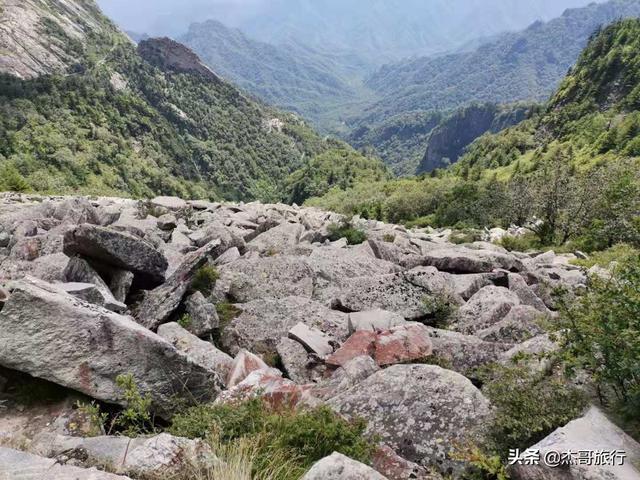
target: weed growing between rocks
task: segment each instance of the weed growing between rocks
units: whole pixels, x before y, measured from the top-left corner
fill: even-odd
[[[233,450],[249,444],[253,450],[252,456],[253,474],[260,478],[272,471],[274,458],[288,458],[290,462],[286,471],[277,472],[269,478],[276,480],[297,480],[317,461],[336,451],[367,464],[371,459],[375,444],[363,437],[366,426],[363,421],[348,422],[340,417],[329,408],[325,406],[307,410],[283,409],[275,410],[259,399],[253,399],[245,402],[229,405],[200,405],[187,410],[175,417],[169,430],[171,434],[191,438],[202,438],[219,443],[223,447]]]
[[[136,384],[132,375],[121,375],[116,378],[116,382],[119,388],[123,390],[123,394],[127,407],[118,414],[114,421],[114,425],[120,430],[123,435],[131,437],[136,437],[143,434],[151,433],[155,430],[153,417],[151,413],[151,399],[141,394]]]
[[[332,224],[328,226],[329,238],[332,241],[337,241],[345,237],[349,245],[357,245],[367,241],[367,236],[365,232],[354,227],[350,221],[344,221],[343,223],[337,224]]]
[[[199,291],[206,297],[210,295],[219,277],[219,273],[215,267],[210,265],[205,265],[196,271],[190,286],[193,292]]]
[[[423,299],[423,303],[425,311],[425,319],[423,323],[436,328],[443,329],[447,329],[457,313],[458,308],[453,298],[446,292],[440,292],[426,297]]]

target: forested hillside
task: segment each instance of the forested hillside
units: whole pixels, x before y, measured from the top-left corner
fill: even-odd
[[[318,154],[336,146],[318,137],[299,117],[273,109],[253,100],[212,72],[186,47],[167,39],[147,40],[138,49],[101,14],[93,2],[72,3],[32,0],[26,3],[9,5],[2,11],[3,44],[8,52],[3,63],[0,93],[0,164],[3,189],[114,194],[149,196],[162,193],[193,197],[279,200],[285,198],[284,183],[288,175]]]
[[[279,45],[275,45],[252,40],[239,30],[228,28],[219,22],[213,20],[191,25],[187,33],[179,37],[180,41],[198,53],[205,63],[222,76],[268,103],[299,114],[325,130],[336,130],[340,127],[333,111],[344,108],[344,103],[361,101],[367,96],[358,78],[371,67],[354,55],[342,55],[323,50],[319,51],[294,41]]]
[[[505,103],[527,100],[545,101],[558,85],[587,42],[592,33],[600,26],[621,18],[640,16],[640,0],[613,0],[602,4],[592,4],[586,7],[567,11],[560,17],[546,23],[536,22],[524,31],[505,34],[471,52],[435,57],[424,57],[385,66],[368,79],[367,85],[381,95],[382,99],[362,113],[354,123],[361,124],[375,123],[401,112],[420,110],[445,110],[455,108],[473,101]]]
[[[493,225],[527,224],[536,219],[543,222],[530,224],[539,245],[560,244],[570,241],[588,251],[608,248],[622,241],[640,246],[640,176],[638,172],[640,149],[640,20],[628,19],[613,24],[594,35],[588,46],[549,103],[540,114],[498,134],[486,134],[472,144],[459,163],[445,171],[436,171],[429,177],[400,180],[375,184],[360,184],[345,192],[333,191],[321,198],[313,199],[308,203],[346,212],[434,226],[483,227]]]

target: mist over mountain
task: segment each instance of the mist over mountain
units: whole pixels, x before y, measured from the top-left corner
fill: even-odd
[[[257,40],[277,44],[294,40],[312,47],[326,50],[355,52],[376,64],[417,55],[439,54],[462,47],[479,38],[490,36],[507,31],[523,29],[536,20],[548,20],[559,15],[567,8],[587,5],[590,0],[541,0],[526,3],[516,0],[432,0],[427,2],[419,0],[190,0],[183,2],[172,0],[141,0],[134,3],[123,0],[100,0],[99,4],[109,16],[125,29],[152,35],[166,35],[175,36],[186,31],[189,24],[215,18],[228,26],[239,28]]]

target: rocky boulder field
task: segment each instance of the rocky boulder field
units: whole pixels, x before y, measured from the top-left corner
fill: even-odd
[[[474,371],[487,364],[509,365],[517,356],[533,371],[546,368],[544,354],[558,348],[542,328],[540,320],[554,321],[556,306],[551,291],[559,286],[576,295],[588,283],[587,271],[570,264],[573,255],[511,253],[488,241],[459,245],[448,242],[450,231],[418,230],[355,218],[349,226],[366,234],[366,240],[356,245],[335,237],[336,227],[348,221],[339,215],[311,208],[262,204],[222,204],[162,197],[147,201],[106,198],[54,197],[2,194],[0,204],[0,479],[85,479],[166,478],[198,463],[217,462],[205,442],[161,433],[131,439],[102,431],[90,433],[75,400],[85,397],[115,410],[132,404],[120,380],[128,377],[150,403],[151,412],[162,422],[168,422],[186,405],[211,403],[231,405],[258,396],[272,405],[300,408],[325,404],[347,420],[362,419],[378,448],[371,465],[364,465],[337,452],[314,465],[304,479],[422,479],[459,478],[466,467],[454,450],[465,442],[479,442],[495,411]],[[624,444],[630,458],[640,459],[639,446],[593,408],[582,418],[541,442],[542,447],[564,442],[566,448],[615,449]],[[558,471],[541,467],[512,469],[512,479],[640,478],[631,461],[625,470],[594,466]],[[34,404],[16,396],[12,385],[27,378],[60,387],[65,394],[53,401]]]

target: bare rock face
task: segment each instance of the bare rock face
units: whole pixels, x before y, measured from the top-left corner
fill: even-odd
[[[164,275],[168,266],[166,258],[150,244],[130,234],[117,231],[110,228],[87,224],[83,224],[65,234],[64,241],[64,253],[71,256],[80,255],[114,267],[130,271],[151,282],[160,283],[164,280]]]
[[[439,270],[458,274],[473,273],[489,273],[496,269],[502,269],[512,271],[520,271],[525,270],[522,262],[513,255],[492,250],[485,250],[473,249],[465,247],[448,247],[443,249],[433,250],[427,253],[424,260],[424,265],[434,266]]]
[[[368,421],[368,433],[378,435],[380,439],[402,457],[423,466],[435,466],[445,473],[456,471],[461,467],[451,456],[455,444],[474,438],[489,419],[491,414],[489,402],[471,382],[460,374],[431,365],[396,365],[373,374],[353,388],[331,399],[328,403],[338,412],[349,417],[361,417]]]
[[[70,466],[62,465],[55,459],[46,458],[15,450],[0,447],[0,478],[13,479],[23,478],[27,479],[68,480],[131,480],[129,477],[103,472],[93,468],[87,469]]]
[[[339,453],[333,453],[332,455],[317,462],[301,480],[387,480],[385,477],[366,465],[353,460]]]
[[[116,383],[118,375],[132,375],[140,391],[152,398],[154,410],[161,416],[170,417],[177,397],[213,400],[222,387],[216,373],[195,364],[166,341],[139,325],[130,318],[78,300],[52,285],[34,280],[26,279],[12,284],[10,298],[0,313],[0,365],[32,375],[84,393],[94,398],[112,403],[123,404],[123,393]]]
[[[487,286],[478,291],[466,304],[459,309],[454,325],[455,330],[468,334],[472,334],[478,331],[492,326],[505,318],[510,311],[512,307],[520,304],[520,300],[516,294],[503,287]]]
[[[571,422],[564,427],[560,428],[531,448],[540,452],[541,458],[548,452],[588,451],[593,452],[624,452],[624,464],[620,464],[620,457],[611,465],[601,462],[591,461],[592,465],[586,464],[580,465],[576,464],[561,466],[554,468],[547,466],[542,462],[538,465],[531,465],[517,464],[510,468],[510,472],[514,480],[563,480],[568,479],[611,480],[631,480],[640,478],[640,445],[623,431],[615,425],[596,407],[592,407],[583,417]],[[596,463],[604,463],[604,465],[596,465]]]

